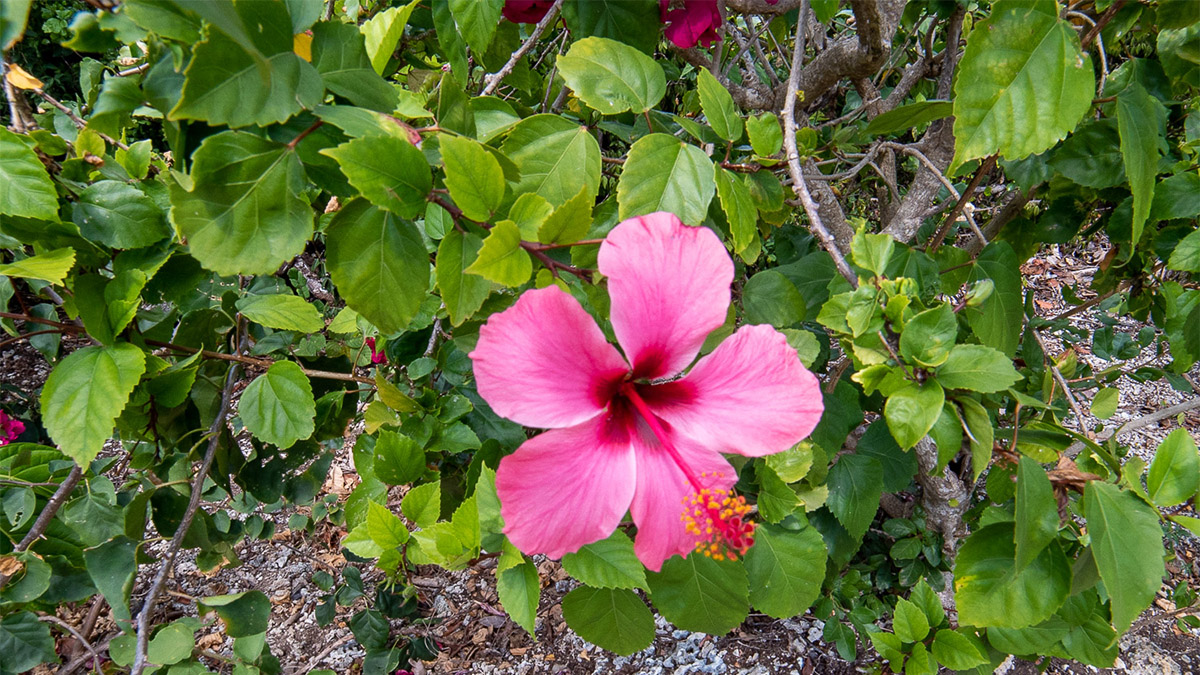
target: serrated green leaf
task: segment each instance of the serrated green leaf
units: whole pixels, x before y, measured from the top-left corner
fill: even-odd
[[[409,539],[409,532],[400,519],[384,506],[372,501],[367,504],[366,520],[364,524],[371,539],[384,551],[393,550],[403,545]]]
[[[955,593],[960,625],[1012,628],[1023,628],[1037,624],[1047,619],[1062,605],[1070,590],[1071,568],[1058,543],[1051,543],[1021,572],[1015,572],[1014,525],[1010,521],[984,526],[966,539],[958,554],[955,567]]]
[[[480,144],[470,139],[443,134],[439,137],[446,176],[445,182],[455,203],[467,218],[479,222],[489,222],[504,200],[505,181],[502,169],[497,159]]]
[[[739,254],[747,250],[756,241],[758,213],[745,181],[737,174],[714,165],[714,176],[716,191],[722,208],[729,223],[733,244],[734,252]]]
[[[540,582],[537,569],[530,560],[517,565],[497,572],[497,591],[501,604],[510,617],[528,633],[533,636],[537,608],[540,592]]]
[[[406,518],[423,528],[431,526],[436,522],[440,512],[440,482],[434,482],[415,486],[407,493],[401,501],[401,509]]]
[[[1175,429],[1157,448],[1147,476],[1147,489],[1150,497],[1158,506],[1169,507],[1182,503],[1200,491],[1200,456],[1196,443],[1186,429]]]
[[[379,207],[405,218],[414,218],[424,212],[427,197],[432,185],[431,171],[421,152],[406,140],[389,136],[355,138],[335,148],[326,148],[320,153],[335,159],[352,186],[358,189],[367,200]]]
[[[1160,102],[1149,94],[1141,84],[1133,82],[1117,95],[1116,105],[1121,154],[1124,160],[1125,171],[1133,197],[1132,244],[1136,246],[1149,216],[1154,196],[1155,182],[1161,147],[1164,143],[1162,138],[1165,133],[1166,109]]]
[[[56,191],[44,165],[38,159],[33,142],[4,128],[0,128],[0,215],[19,216],[54,221],[58,220],[58,200]]]
[[[937,421],[943,410],[944,391],[937,381],[927,380],[922,386],[911,382],[889,395],[884,408],[884,415],[889,429],[901,448],[906,450],[912,447],[926,435]]]
[[[266,372],[256,378],[248,385],[241,395],[238,412],[247,429],[260,440],[285,448],[292,446],[296,441],[307,438],[314,433],[316,409],[311,383],[299,366],[289,361],[280,361],[271,365]]]
[[[413,11],[421,0],[415,0],[401,7],[393,7],[378,13],[362,24],[360,31],[364,34],[365,48],[370,64],[377,74],[382,74],[397,45],[404,34],[407,23]]]
[[[767,112],[760,115],[748,117],[746,121],[747,132],[754,152],[759,156],[768,157],[779,153],[782,147],[783,138],[779,120],[773,112]]]
[[[40,398],[44,426],[61,451],[82,466],[86,466],[98,454],[104,443],[112,434],[115,420],[122,410],[145,369],[145,358],[142,350],[126,342],[104,347],[86,347],[70,354],[57,364],[47,380]]]
[[[895,608],[893,628],[895,633],[902,641],[911,643],[921,641],[928,635],[930,628],[927,617],[922,609],[909,600],[899,599]]]
[[[826,505],[854,539],[861,539],[869,527],[878,509],[883,486],[883,473],[881,465],[874,458],[855,454],[842,455],[830,469],[827,480],[830,493]]]
[[[921,312],[905,323],[899,344],[900,355],[909,361],[927,367],[936,367],[945,364],[951,353],[957,334],[958,324],[953,311],[948,303],[942,303],[937,307]]]
[[[460,29],[462,37],[476,54],[485,53],[495,34],[504,4],[504,0],[449,0],[449,7],[455,22]]]
[[[471,233],[462,233],[456,230],[448,230],[438,246],[436,277],[438,289],[449,314],[452,325],[457,326],[477,312],[489,294],[492,287],[489,281],[466,271],[476,260],[483,243],[479,237]]]
[[[780,329],[803,320],[806,312],[806,305],[804,299],[791,281],[781,273],[773,269],[768,269],[755,274],[745,283],[742,294],[742,300],[746,321],[751,324],[768,324]]]
[[[983,344],[999,350],[1009,357],[1014,356],[1020,339],[1024,313],[1022,291],[1022,282],[1017,255],[1007,242],[1000,241],[991,243],[982,251],[970,273],[969,280],[974,282],[986,279],[992,281],[994,288],[992,293],[978,309],[971,307],[966,308],[968,323]]]
[[[73,206],[73,220],[79,227],[82,235],[112,248],[128,249],[146,247],[170,236],[171,231],[162,208],[138,188],[119,181],[105,180],[86,187]]]
[[[827,553],[824,541],[816,528],[807,527],[797,532],[772,525],[763,525],[755,530],[755,543],[745,555],[744,562],[750,586],[750,600],[755,608],[775,618],[784,619],[802,614],[818,597],[825,574]]]
[[[600,183],[601,164],[599,144],[586,128],[556,115],[535,115],[516,124],[509,133],[500,151],[515,163],[520,172],[520,180],[513,188],[513,194],[535,193],[543,197],[553,206],[559,206],[574,197],[582,186],[586,186],[588,195],[597,195]]]
[[[576,552],[564,555],[562,559],[563,568],[573,577],[590,586],[600,588],[647,588],[644,568],[634,552],[632,541],[622,531],[618,530],[607,538],[584,546]]]
[[[55,284],[61,285],[67,275],[74,266],[75,260],[75,250],[70,248],[61,248],[5,264],[0,264],[0,275],[19,278],[36,279]]]
[[[1059,525],[1058,509],[1052,486],[1044,469],[1029,457],[1021,457],[1017,472],[1015,518],[1015,569],[1018,573],[1035,560],[1045,547],[1056,538]]]
[[[392,85],[380,77],[366,51],[363,36],[353,24],[322,21],[313,26],[312,61],[327,89],[349,100],[354,105],[384,113],[390,113],[397,107],[398,95]],[[392,9],[387,12],[404,10]]]
[[[697,91],[702,108],[709,125],[718,136],[731,143],[739,140],[743,133],[744,125],[738,109],[728,89],[722,85],[707,68],[701,68],[697,76]]]
[[[631,591],[623,589],[602,589],[583,586],[573,590],[564,597],[562,604],[563,615],[568,624],[580,637],[603,648],[623,656],[628,656],[650,645],[656,635],[653,615],[642,600]]]
[[[714,635],[723,635],[744,621],[748,614],[749,588],[745,569],[740,562],[716,560],[694,553],[686,558],[673,557],[664,562],[661,572],[647,574],[651,600],[662,615],[681,629],[704,632]]]
[[[1097,568],[1110,597],[1113,627],[1120,631],[1127,630],[1133,621],[1150,603],[1161,586],[1165,570],[1163,559],[1162,531],[1157,513],[1131,492],[1097,480],[1088,483],[1084,491],[1084,509]]]
[[[537,231],[537,241],[546,244],[569,244],[580,240],[586,235],[592,224],[592,213],[593,199],[583,187],[574,197],[558,207],[542,222]]]
[[[938,630],[931,648],[932,655],[940,664],[957,671],[964,671],[988,663],[989,659],[972,640],[958,631],[948,629]]]
[[[951,116],[953,112],[953,102],[940,100],[925,100],[899,106],[872,119],[863,132],[868,135],[888,135],[910,129],[915,129],[936,120]]]
[[[650,57],[638,50],[611,39],[600,37],[588,37],[574,42],[568,52],[558,57],[557,64],[560,73],[568,85],[584,103],[603,114],[612,115],[631,110],[637,114],[653,108],[662,98],[666,90],[666,79],[661,66]]]
[[[300,160],[288,147],[245,132],[228,131],[206,138],[192,157],[191,190],[173,187],[171,191],[171,219],[188,242],[191,254],[206,268],[223,275],[244,274],[269,274],[301,252],[313,229],[313,210],[300,195],[306,181]]]
[[[404,485],[415,481],[424,474],[426,467],[425,451],[417,442],[405,435],[391,431],[384,430],[379,432],[375,447],[374,471],[377,478],[390,485]]]
[[[510,221],[501,221],[494,226],[488,236],[484,241],[476,259],[465,271],[509,287],[515,287],[525,283],[532,273],[532,262],[527,252],[521,248],[520,232],[516,225]]]
[[[214,610],[225,623],[225,633],[231,637],[248,637],[267,631],[271,610],[271,602],[263,592],[254,590],[228,595],[212,596],[198,599],[198,603],[204,611]]]
[[[1011,359],[995,349],[980,345],[955,345],[944,364],[938,369],[936,376],[937,382],[947,389],[963,389],[984,393],[991,393],[1005,390],[1020,380],[1021,376],[1016,370]]]
[[[275,294],[273,295],[252,295],[239,299],[236,303],[237,310],[251,321],[267,327],[279,330],[291,330],[307,333],[320,332],[325,326],[319,311],[307,301],[295,295]]]
[[[696,225],[702,223],[716,188],[711,160],[699,148],[684,143],[669,134],[654,133],[640,138],[631,146],[617,188],[619,216],[622,220],[661,211],[675,213],[685,224]]]
[[[348,305],[385,333],[395,332],[406,327],[416,314],[429,289],[429,260],[420,234],[415,225],[360,199],[346,204],[326,229],[327,263],[331,278]]]

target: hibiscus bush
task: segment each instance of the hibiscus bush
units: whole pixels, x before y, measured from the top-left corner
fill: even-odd
[[[50,373],[39,391],[5,388],[0,429],[0,675],[51,663],[122,671],[280,673],[267,641],[272,602],[260,591],[191,599],[193,614],[168,621],[160,608],[181,550],[206,572],[240,564],[238,544],[288,529],[332,532],[348,565],[315,573],[317,622],[347,621],[373,674],[435,656],[437,645],[397,629],[422,617],[413,574],[420,566],[490,569],[504,611],[536,638],[544,555],[575,579],[561,603],[567,624],[589,642],[623,655],[646,648],[655,636],[654,611],[679,628],[725,635],[756,612],[782,619],[812,612],[832,650],[898,673],[989,672],[1010,656],[1112,665],[1120,636],[1161,591],[1171,594],[1182,628],[1196,627],[1191,588],[1164,584],[1164,533],[1199,532],[1200,460],[1192,430],[1172,430],[1147,467],[1116,434],[1154,421],[1181,424],[1198,399],[1115,425],[1119,377],[1158,381],[1194,395],[1200,347],[1199,5],[1190,0],[1135,2],[820,0],[98,0],[71,19],[66,63],[20,59],[32,0],[5,0],[0,7],[6,126],[0,137],[0,346],[45,359]],[[1100,251],[1095,269],[1060,289],[1069,309],[1047,316],[1022,278],[1021,264],[1051,244]],[[338,453],[350,457],[357,480],[345,498],[322,489]],[[215,661],[194,636],[217,620],[233,645]],[[115,631],[93,634],[98,613],[110,612]],[[1099,321],[1094,333],[1071,322],[1080,315]]]

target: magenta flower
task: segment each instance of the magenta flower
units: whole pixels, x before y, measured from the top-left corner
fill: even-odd
[[[364,344],[369,348],[371,355],[371,363],[378,365],[386,362],[387,358],[383,350],[376,351],[376,339],[373,337],[369,337],[364,340]]]
[[[25,429],[25,425],[19,420],[8,416],[4,411],[0,410],[0,446],[8,444],[15,440]]]
[[[638,530],[634,547],[641,562],[657,571],[668,557],[697,550],[739,555],[752,543],[753,525],[743,521],[744,503],[728,494],[738,477],[721,453],[761,456],[786,450],[811,433],[824,409],[816,378],[804,368],[783,335],[769,326],[743,326],[679,378],[696,357],[707,335],[725,322],[734,268],[728,253],[712,230],[685,226],[672,214],[658,213],[624,221],[613,229],[599,249],[599,269],[608,279],[612,328],[625,356],[607,342],[598,325],[572,296],[555,286],[524,293],[512,307],[491,317],[481,329],[477,347],[471,354],[479,393],[498,414],[526,426],[549,429],[501,460],[496,479],[507,536],[519,550],[557,557],[610,535],[629,511]]]
[[[539,23],[554,4],[553,0],[507,0],[502,11],[504,18],[514,23]]]
[[[681,49],[693,48],[698,42],[708,47],[721,39],[716,31],[723,21],[717,0],[660,0],[660,10],[661,20],[666,24],[665,35],[673,43]]]

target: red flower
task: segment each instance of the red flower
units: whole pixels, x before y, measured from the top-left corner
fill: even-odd
[[[699,43],[707,47],[720,40],[717,30],[723,21],[717,0],[677,0],[673,3],[669,0],[660,0],[660,11],[662,21],[667,24],[664,35],[679,48],[685,49],[693,47]],[[669,9],[672,4],[677,6],[673,9]]]
[[[553,0],[507,0],[502,13],[505,18],[514,23],[537,23],[541,21],[553,5]]]
[[[25,429],[25,425],[19,420],[10,417],[4,412],[0,410],[0,446],[5,445],[15,440]]]
[[[370,350],[371,354],[371,362],[374,364],[378,364],[385,363],[387,360],[386,354],[382,350],[376,351],[376,339],[372,337],[368,337],[363,341]]]

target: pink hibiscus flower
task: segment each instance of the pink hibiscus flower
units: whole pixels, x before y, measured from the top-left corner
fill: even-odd
[[[19,420],[8,416],[4,411],[0,411],[0,446],[13,442],[25,429],[25,425]]]
[[[376,338],[372,337],[369,337],[364,340],[365,345],[369,348],[371,355],[371,364],[381,364],[387,362],[387,357],[383,350],[376,351]]]
[[[503,16],[511,22],[516,23],[539,23],[554,4],[553,0],[507,0],[502,11]]]
[[[481,329],[477,347],[471,354],[479,393],[498,414],[526,426],[549,429],[501,460],[496,479],[507,536],[519,550],[557,557],[610,535],[629,511],[638,530],[634,550],[648,569],[659,570],[667,558],[699,550],[718,556],[737,556],[752,544],[753,525],[744,519],[749,507],[729,493],[738,476],[721,453],[761,456],[786,450],[811,433],[824,409],[816,378],[804,368],[783,335],[768,325],[743,326],[679,378],[698,353],[707,335],[725,322],[734,265],[717,236],[710,229],[687,227],[672,214],[658,213],[624,221],[613,229],[599,249],[599,269],[608,279],[613,330],[625,356],[609,343],[594,320],[573,297],[555,286],[524,293],[512,307],[491,317]]]

